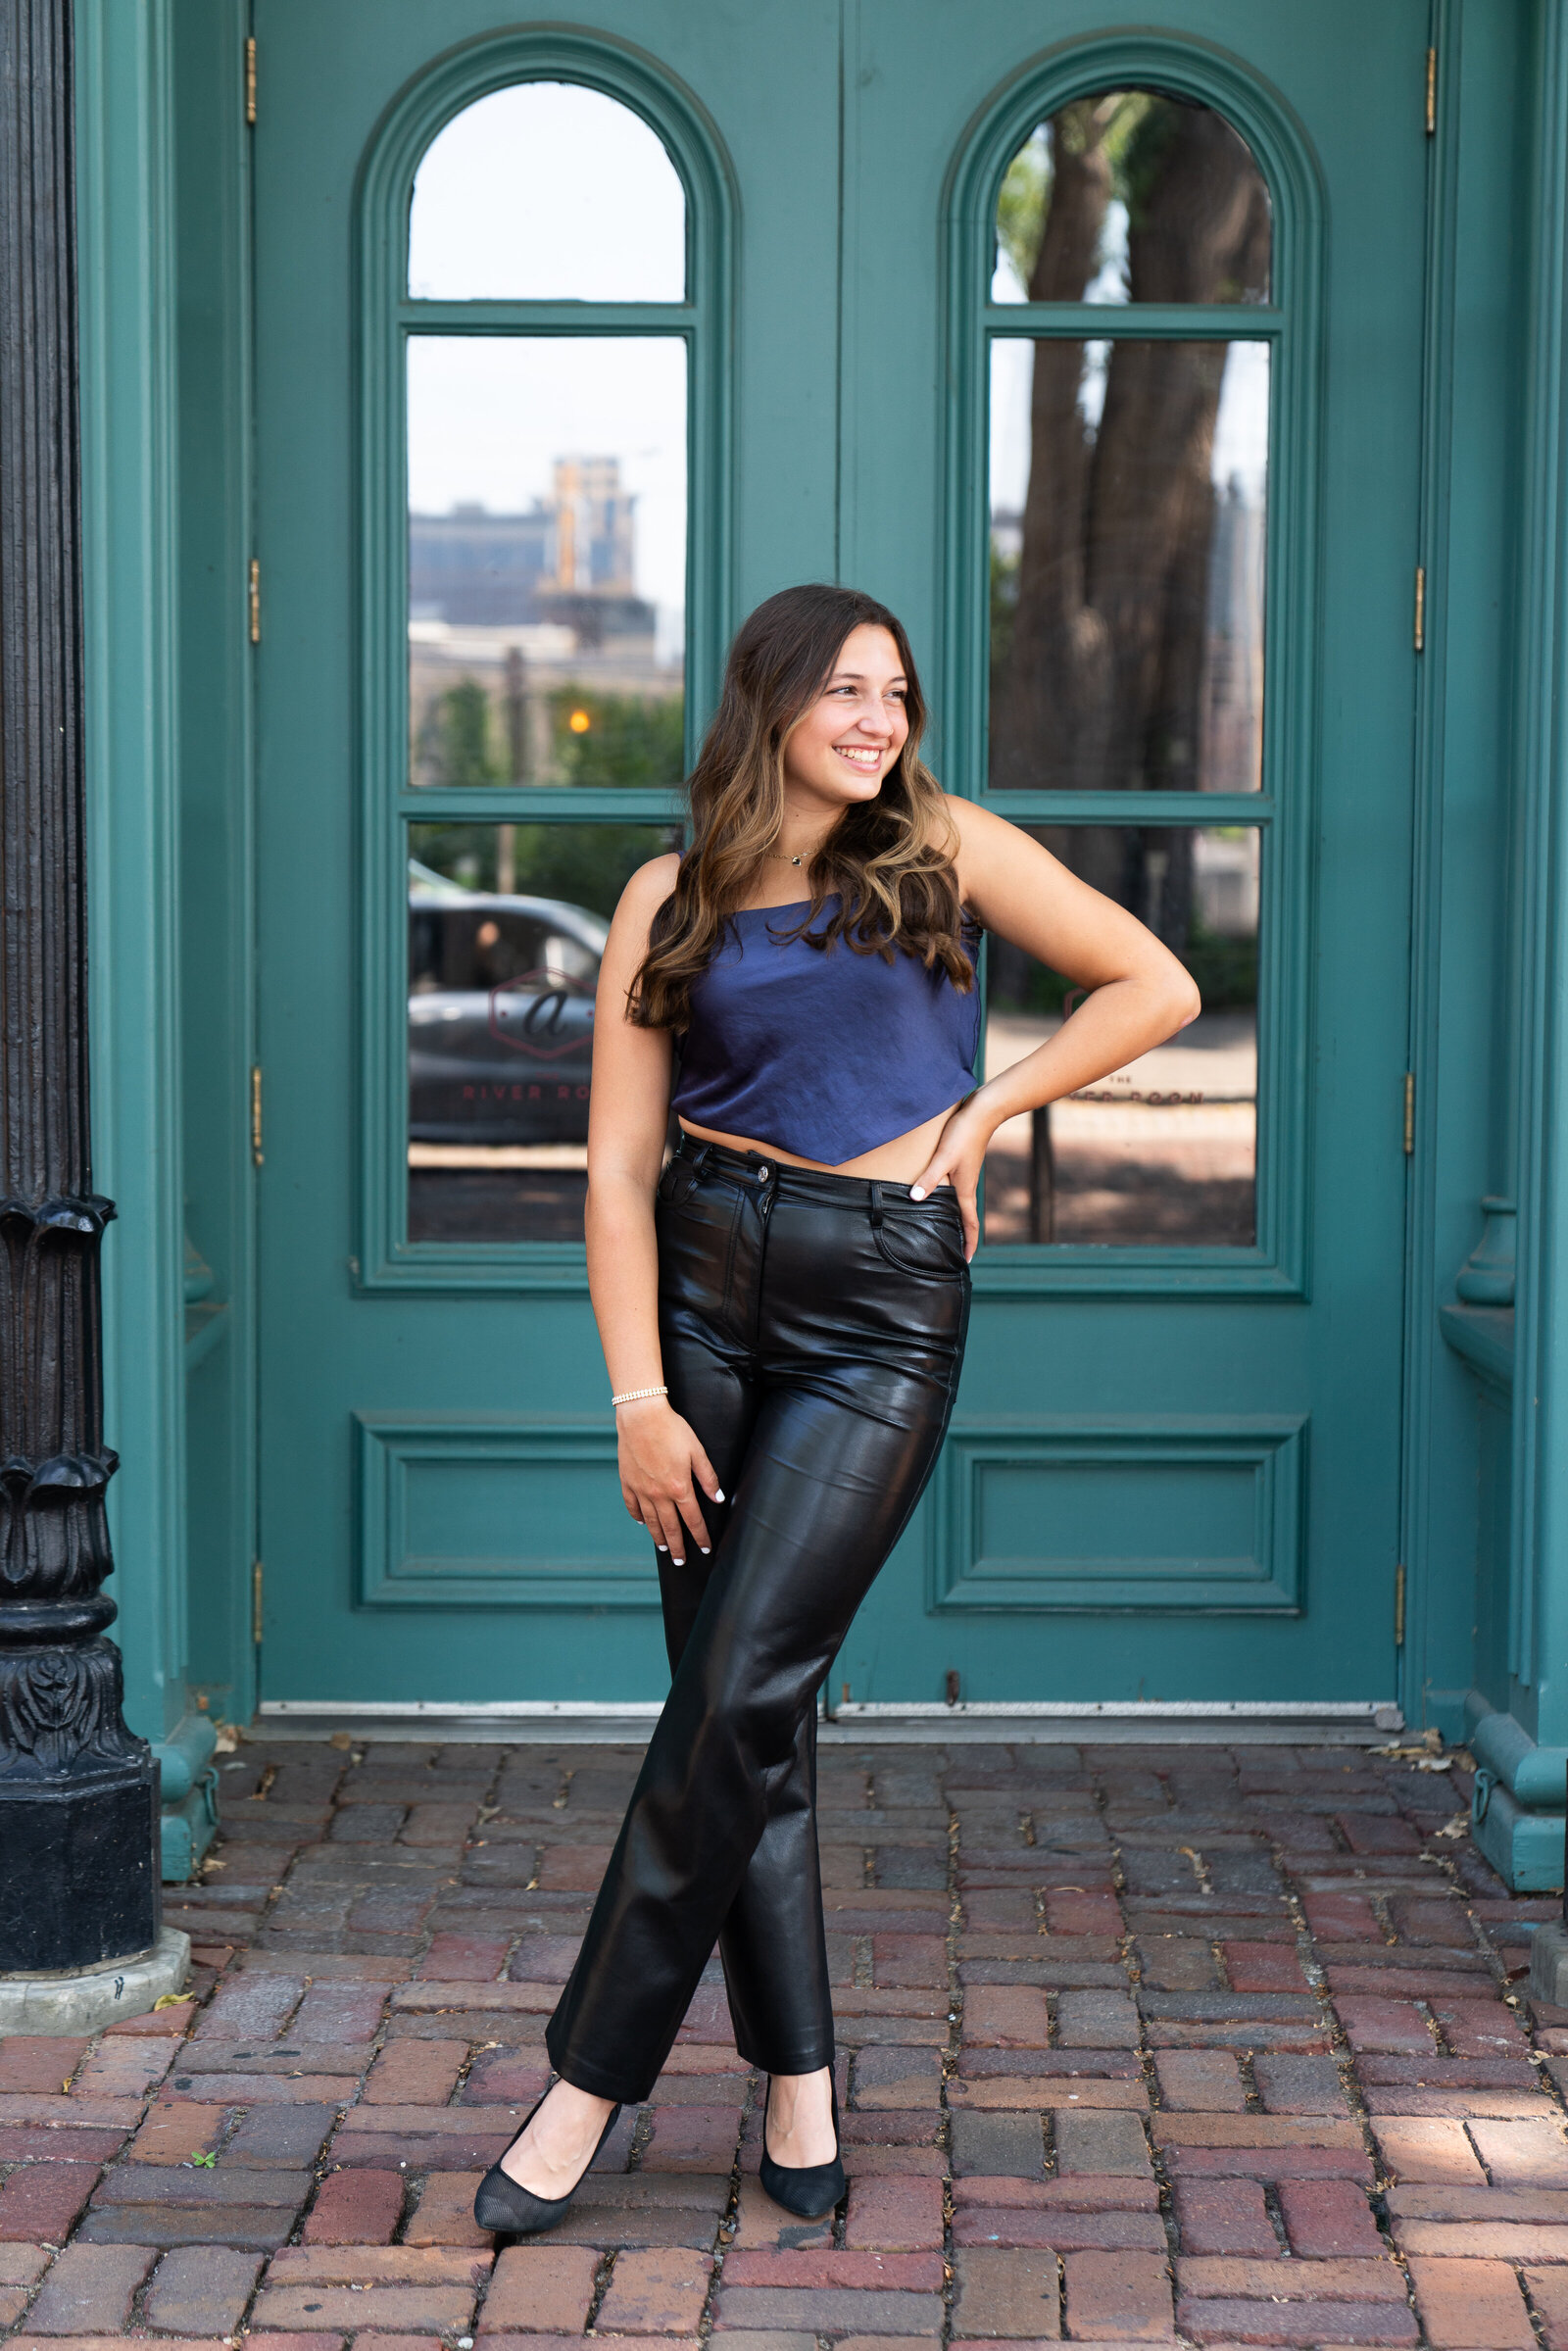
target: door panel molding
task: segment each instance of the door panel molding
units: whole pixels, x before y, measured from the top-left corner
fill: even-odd
[[[1011,1296],[1310,1296],[1311,1031],[1318,705],[1326,195],[1309,137],[1286,100],[1243,60],[1207,43],[1149,31],[1073,39],[1024,64],[980,107],[958,146],[942,199],[941,300],[947,365],[942,465],[943,697],[949,787],[1017,821],[1081,821],[1086,795],[988,793],[986,778],[988,634],[988,367],[993,328],[1009,336],[1042,328],[1040,307],[988,302],[997,198],[1010,160],[1044,115],[1097,89],[1146,85],[1214,107],[1250,144],[1269,186],[1274,221],[1271,305],[1191,310],[1179,322],[1165,306],[1097,305],[1087,323],[1102,338],[1210,332],[1267,343],[1272,353],[1262,789],[1237,819],[1234,795],[1098,795],[1088,813],[1094,820],[1135,822],[1152,799],[1166,821],[1248,822],[1263,829],[1255,1247],[1118,1249],[1054,1245],[979,1252],[976,1292]],[[1085,306],[1058,306],[1052,332],[1083,334]]]
[[[1303,1611],[1306,1415],[1225,1418],[1187,1416],[1094,1420],[1077,1417],[954,1421],[935,1478],[928,1518],[929,1606],[934,1610],[1204,1612],[1299,1616]],[[1072,1538],[1093,1532],[1093,1548]]]
[[[354,1413],[358,1504],[356,1593],[359,1605],[371,1607],[658,1609],[661,1595],[650,1542],[626,1515],[616,1472],[616,1436],[600,1418],[363,1411]]]
[[[719,132],[698,100],[656,59],[612,35],[553,26],[484,35],[437,59],[389,105],[369,142],[355,190],[355,347],[358,514],[355,533],[360,840],[360,1096],[356,1292],[588,1293],[583,1244],[412,1244],[406,1239],[407,974],[405,823],[467,812],[471,798],[408,787],[406,403],[405,342],[411,330],[447,329],[461,313],[466,331],[567,335],[636,331],[679,336],[688,351],[687,755],[716,695],[732,604],[734,242],[738,209],[735,178]],[[686,189],[687,297],[682,304],[429,302],[407,299],[405,270],[410,196],[417,162],[436,134],[465,108],[510,83],[556,78],[590,86],[641,115],[662,142]],[[573,817],[651,823],[677,810],[678,795],[633,788],[569,796]],[[562,812],[566,797],[526,786],[486,791],[485,818],[529,821]]]

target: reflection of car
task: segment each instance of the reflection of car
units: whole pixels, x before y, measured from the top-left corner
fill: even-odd
[[[594,993],[609,925],[581,906],[555,900],[470,892],[415,866],[410,885],[410,1134],[413,1141],[486,1144],[583,1143],[587,1134]]]

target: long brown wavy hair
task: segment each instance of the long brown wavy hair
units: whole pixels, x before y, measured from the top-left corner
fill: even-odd
[[[841,939],[858,954],[910,954],[930,968],[940,963],[962,992],[973,986],[973,966],[960,939],[961,909],[953,854],[956,845],[941,787],[917,756],[927,712],[906,632],[891,611],[867,595],[835,585],[811,584],[786,589],[764,602],[745,620],[730,649],[720,701],[688,784],[690,838],[672,891],[652,919],[649,950],[628,993],[628,1017],[639,1026],[682,1030],[690,1024],[691,989],[717,952],[729,917],[746,905],[782,834],[785,759],[788,738],[823,691],[849,634],[862,623],[880,626],[894,638],[906,682],[907,739],[874,801],[848,805],[805,872],[811,903],[801,922],[783,935],[826,952]],[[817,920],[833,893],[841,904],[819,928]]]

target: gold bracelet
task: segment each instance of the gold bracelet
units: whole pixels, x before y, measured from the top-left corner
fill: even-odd
[[[668,1390],[665,1384],[635,1389],[612,1396],[611,1399],[612,1408],[627,1402],[655,1396],[667,1396]]]

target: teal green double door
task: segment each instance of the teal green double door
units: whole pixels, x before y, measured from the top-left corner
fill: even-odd
[[[589,21],[520,26],[484,0],[256,0],[255,275],[261,1554],[264,1703],[465,1705],[648,1701],[665,1686],[652,1557],[624,1515],[580,1245],[591,984],[605,916],[627,869],[675,836],[679,785],[737,619],[788,582],[836,577],[885,598],[907,621],[936,719],[928,756],[951,790],[984,797],[1161,930],[1198,975],[1206,1011],[1172,1048],[999,1135],[988,1162],[969,1350],[953,1429],[929,1492],[834,1666],[834,1702],[1385,1701],[1396,1694],[1407,1034],[1427,29],[1418,1],[1159,0],[1137,32],[1110,31],[1094,1],[602,0]],[[1071,1008],[1060,975],[987,943],[985,1066],[1004,1066]]]

